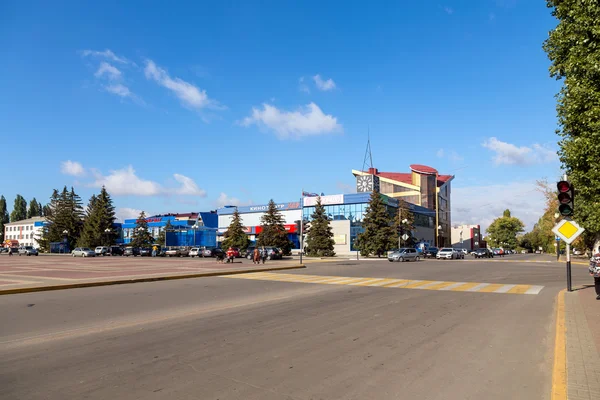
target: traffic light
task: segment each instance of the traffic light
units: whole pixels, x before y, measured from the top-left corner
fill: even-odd
[[[574,187],[570,182],[566,181],[561,181],[557,183],[559,208],[558,209],[560,215],[565,216],[573,216],[574,212]]]

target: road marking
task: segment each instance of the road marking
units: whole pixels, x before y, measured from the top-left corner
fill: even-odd
[[[329,276],[279,273],[263,272],[265,273],[251,273],[222,276],[223,278],[274,281],[296,283],[305,283],[339,285],[372,287],[447,291],[460,292],[494,293],[503,294],[521,294],[536,295],[545,287],[534,285],[485,283],[471,282],[433,281],[427,280],[412,280],[396,278],[345,277],[339,276]]]
[[[565,288],[558,293],[557,300],[555,343],[554,354],[554,359],[552,377],[552,381],[551,400],[567,400],[567,376],[566,353],[566,340],[565,333],[566,329],[565,320]]]

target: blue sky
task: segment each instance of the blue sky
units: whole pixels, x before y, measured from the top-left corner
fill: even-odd
[[[86,201],[103,183],[110,190],[121,217],[143,210],[150,213],[206,211],[223,204],[257,204],[298,199],[301,188],[330,194],[350,191],[355,182],[350,170],[362,168],[367,133],[370,129],[374,164],[381,171],[407,172],[409,163],[425,164],[456,176],[453,185],[453,222],[487,224],[507,206],[530,226],[540,216],[543,202],[532,186],[536,179],[547,177],[552,181],[559,175],[554,96],[560,85],[548,77],[548,61],[540,46],[555,23],[544,2],[517,0],[465,0],[461,1],[383,2],[342,7],[336,2],[307,1],[297,2],[266,1],[180,2],[57,2],[4,1],[0,7],[0,44],[4,53],[0,68],[0,127],[6,148],[2,155],[5,177],[0,191],[11,204],[17,193],[46,202],[53,189],[72,184]]]

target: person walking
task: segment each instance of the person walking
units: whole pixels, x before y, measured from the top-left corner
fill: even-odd
[[[257,248],[254,249],[253,254],[253,264],[259,264],[260,262],[260,251],[257,246]]]
[[[152,257],[156,257],[157,255],[157,247],[155,244],[152,249]]]
[[[265,262],[267,258],[267,251],[265,247],[263,247],[262,250],[262,255],[261,253],[262,260],[262,264],[265,264]]]
[[[12,247],[9,247],[8,254],[10,256],[12,256],[13,252]]]
[[[596,300],[600,300],[600,253],[596,253],[591,259],[590,262],[589,273],[593,276],[596,296]]]

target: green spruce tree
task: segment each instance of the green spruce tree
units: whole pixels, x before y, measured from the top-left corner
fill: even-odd
[[[27,203],[25,199],[19,194],[17,194],[14,203],[13,209],[10,215],[11,222],[23,220],[27,218]]]
[[[146,215],[143,210],[136,221],[136,226],[133,233],[131,244],[131,246],[136,247],[142,248],[149,247],[154,243],[154,239],[151,234],[148,228],[148,224],[146,220]]]
[[[225,249],[232,247],[238,248],[242,251],[246,249],[249,245],[249,241],[248,237],[245,232],[239,212],[236,207],[229,226],[227,230],[224,234],[224,239],[222,245]]]
[[[409,203],[402,199],[399,199],[399,206],[396,213],[394,221],[394,239],[397,244],[398,242],[398,247],[412,247],[417,243],[412,233],[415,229],[414,220],[414,213],[411,211]],[[402,238],[405,234],[409,236],[406,240]]]
[[[47,218],[47,223],[42,236],[38,239],[38,243],[42,249],[48,251],[51,243],[56,242],[67,242],[69,249],[73,249],[76,245],[79,239],[83,223],[83,218],[84,214],[80,197],[75,193],[73,188],[69,191],[65,186],[61,192],[54,190],[49,204],[50,214]]]
[[[86,209],[82,231],[77,243],[78,247],[87,247],[94,248],[98,244],[97,223],[97,204],[98,200],[96,195],[92,195],[89,201],[88,205]]]
[[[284,220],[274,201],[271,199],[268,205],[268,209],[261,218],[261,223],[262,231],[259,236],[257,244],[259,246],[272,246],[281,249],[284,255],[288,255],[291,254],[292,243],[288,237],[284,224]]]
[[[9,215],[7,211],[7,206],[5,197],[3,196],[4,195],[0,196],[0,236],[2,243],[5,239],[4,234],[5,228],[5,224],[10,222],[9,221]]]
[[[29,207],[27,213],[27,218],[39,217],[42,216],[42,212],[41,205],[34,197],[29,203]]]
[[[373,191],[370,198],[362,224],[363,232],[358,235],[357,246],[362,256],[367,257],[372,254],[380,257],[387,251],[391,249],[397,244],[394,238],[393,218],[388,211],[386,206],[381,196],[378,191]]]
[[[333,239],[333,233],[330,222],[325,209],[321,202],[321,197],[319,196],[316,203],[314,212],[311,216],[312,220],[311,221],[310,228],[307,233],[306,246],[307,244],[307,253],[309,256],[322,257],[329,257],[335,255],[334,248],[335,242]]]

